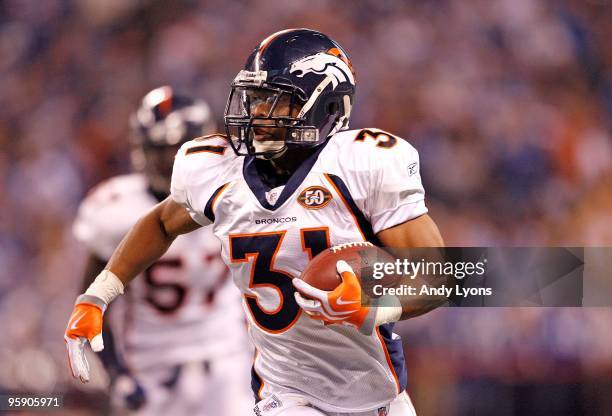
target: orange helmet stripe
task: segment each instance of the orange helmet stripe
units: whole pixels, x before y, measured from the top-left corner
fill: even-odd
[[[354,78],[355,76],[355,72],[353,68],[351,60],[339,49],[335,47],[328,49],[326,53],[337,57],[343,61],[349,68],[351,71],[353,75]]]

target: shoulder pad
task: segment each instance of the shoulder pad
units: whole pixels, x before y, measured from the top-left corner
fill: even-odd
[[[233,152],[229,143],[225,136],[216,134],[196,138],[186,143],[180,148],[184,155],[189,155],[202,153],[219,156],[224,156],[226,152]]]
[[[192,165],[197,165],[204,163],[208,166],[226,163],[228,159],[234,159],[236,156],[233,151],[225,136],[217,135],[210,135],[197,138],[183,144],[176,155],[177,159],[182,159],[181,162],[186,168]]]
[[[177,153],[172,174],[171,193],[172,198],[187,209],[195,221],[203,225],[210,222],[204,218],[204,208],[215,191],[228,182],[242,159],[234,153],[225,136],[219,135],[211,135],[192,140],[184,144]]]
[[[380,129],[374,128],[368,128],[364,129],[344,131],[336,134],[329,140],[333,141],[329,145],[336,148],[334,153],[342,160],[338,161],[346,168],[353,170],[366,170],[382,168],[388,163],[392,161],[404,161],[408,164],[413,163],[409,160],[418,160],[418,154],[416,150],[407,140]]]

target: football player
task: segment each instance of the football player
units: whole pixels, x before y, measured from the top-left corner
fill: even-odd
[[[116,412],[138,414],[189,414],[216,415],[249,410],[253,405],[249,387],[249,375],[252,351],[248,346],[239,294],[228,279],[229,273],[220,256],[220,244],[209,226],[194,233],[178,238],[165,255],[142,271],[143,275],[128,288],[122,308],[113,310],[112,323],[105,322],[104,343],[107,347],[100,355],[111,379],[111,402]],[[74,226],[74,234],[91,252],[85,274],[86,288],[103,268],[121,239],[140,217],[168,196],[174,156],[181,145],[191,138],[214,132],[216,128],[207,102],[177,94],[168,86],[154,89],[147,94],[131,120],[132,140],[132,162],[135,173],[115,177],[98,185],[81,204]]]
[[[337,262],[342,283],[331,293],[313,288],[298,278],[311,258],[331,245],[368,240],[380,245],[396,247],[428,247],[444,245],[439,231],[427,212],[418,166],[418,153],[408,142],[380,129],[347,130],[355,92],[355,75],[349,57],[342,47],[323,33],[305,29],[290,29],[270,35],[257,46],[232,84],[225,113],[226,135],[195,139],[182,146],[175,159],[170,196],[141,218],[119,245],[107,265],[85,293],[78,298],[66,334],[74,375],[84,378],[89,377],[82,349],[89,339],[95,347],[105,309],[135,275],[169,248],[176,237],[210,224],[222,243],[222,255],[243,295],[243,303],[256,352],[252,373],[252,386],[258,402],[250,414],[296,416],[345,415],[412,415],[415,411],[405,390],[407,382],[401,340],[392,332],[393,322],[426,312],[432,306],[371,308],[361,305],[359,281],[346,262]]]

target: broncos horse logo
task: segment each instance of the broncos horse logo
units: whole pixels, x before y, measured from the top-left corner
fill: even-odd
[[[334,90],[339,83],[348,82],[354,85],[355,83],[354,75],[349,60],[342,55],[334,54],[333,49],[325,53],[319,53],[302,59],[292,64],[289,71],[291,74],[296,73],[296,77],[302,77],[309,73],[313,73],[321,75],[326,75],[331,81]]]

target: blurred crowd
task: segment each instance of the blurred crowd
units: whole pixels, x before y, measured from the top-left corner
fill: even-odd
[[[348,50],[357,73],[357,92],[351,127],[378,127],[408,139],[419,150],[428,206],[448,245],[461,246],[547,245],[612,246],[612,36],[612,8],[606,0],[451,0],[363,0],[358,2],[315,0],[158,1],[154,0],[6,0],[0,3],[0,327],[0,390],[46,391],[85,388],[71,383],[65,364],[62,332],[78,287],[84,253],[71,236],[71,223],[83,194],[100,180],[129,170],[128,118],[145,91],[165,83],[210,102],[220,126],[230,82],[254,46],[268,34],[289,27],[309,27],[329,34]],[[436,391],[465,397],[477,391],[461,380],[485,377],[503,382],[574,383],[603,379],[610,385],[612,365],[609,328],[612,316],[608,310],[446,310],[400,325],[407,340],[407,357],[417,406],[430,406],[428,414],[454,414],[436,408]],[[101,389],[105,381],[102,377],[84,389]],[[586,353],[593,344],[597,353]]]

